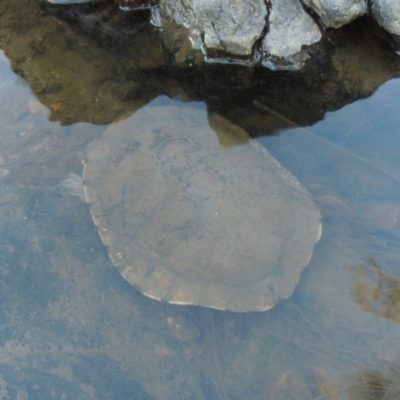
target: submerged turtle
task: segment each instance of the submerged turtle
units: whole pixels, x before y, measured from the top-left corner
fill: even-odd
[[[300,274],[310,261],[314,245],[319,239],[321,231],[320,214],[306,189],[261,146],[252,140],[242,129],[215,115],[210,119],[215,130],[210,127],[206,111],[183,105],[153,105],[139,111],[131,118],[113,126],[89,146],[83,172],[85,194],[94,221],[112,262],[126,280],[148,297],[176,304],[189,304],[234,311],[259,311],[268,310],[281,300],[290,296],[299,280]]]

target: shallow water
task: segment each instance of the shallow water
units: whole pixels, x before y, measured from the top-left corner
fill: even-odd
[[[165,88],[160,90],[159,77],[146,76],[146,85],[139,94],[126,92],[123,101],[98,105],[109,89],[102,80],[100,90],[95,80],[68,117],[61,113],[74,105],[73,89],[57,93],[58,70],[49,79],[53,81],[48,105],[36,91],[39,80],[23,79],[12,72],[6,57],[2,55],[0,66],[0,299],[0,399],[111,399],[396,399],[400,397],[399,367],[400,363],[400,269],[400,148],[399,79],[392,79],[381,85],[371,96],[327,113],[321,121],[301,127],[277,107],[258,117],[248,112],[248,92],[240,109],[232,88],[223,85],[225,102],[209,101],[207,106],[199,99],[209,83],[199,79],[198,86],[191,88],[192,80],[182,89],[171,76],[164,80]],[[82,175],[82,160],[88,145],[113,126],[99,124],[103,118],[123,120],[153,99],[157,102],[177,105],[181,101],[201,110],[232,108],[263,145],[310,191],[322,214],[323,233],[293,295],[267,312],[235,313],[190,306],[176,306],[149,299],[133,288],[113,268],[91,218],[88,206],[77,197],[60,189],[60,183],[71,173]],[[69,51],[79,53],[83,45],[64,24],[64,35],[69,35]],[[258,110],[270,110],[274,102],[269,93],[269,104],[257,98]],[[15,70],[20,70],[23,63],[31,63],[20,56],[19,60],[10,56]],[[90,96],[97,92],[97,101]],[[93,65],[100,61],[92,58]]]

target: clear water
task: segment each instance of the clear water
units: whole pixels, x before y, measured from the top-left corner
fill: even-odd
[[[76,104],[76,114],[87,112],[97,124],[83,122],[61,125],[56,118],[75,101],[73,96],[57,99],[57,86],[52,85],[54,98],[46,108],[31,91],[41,82],[29,82],[12,72],[7,58],[2,54],[0,68],[0,399],[343,399],[398,399],[400,395],[399,369],[400,365],[400,134],[400,79],[392,79],[383,84],[369,97],[326,114],[323,121],[301,128],[281,115],[281,124],[293,128],[274,130],[275,136],[262,136],[271,133],[271,125],[257,125],[258,139],[311,193],[322,214],[323,235],[293,295],[266,313],[234,313],[189,306],[176,306],[148,299],[125,282],[112,266],[91,218],[88,206],[76,197],[64,192],[59,185],[70,173],[81,175],[85,148],[110,126],[100,124],[105,112],[119,112],[119,104],[109,104],[103,113],[96,105],[107,87],[94,88],[97,98],[87,92],[88,102]],[[132,110],[148,103],[153,94],[151,90],[132,100]],[[171,101],[162,94],[158,101],[180,102],[181,92]],[[18,70],[18,64],[33,61],[12,58],[14,68]],[[193,107],[206,109],[198,100]],[[77,70],[76,81],[85,79]],[[66,27],[64,34],[74,36]]]

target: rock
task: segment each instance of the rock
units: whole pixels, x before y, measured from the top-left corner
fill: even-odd
[[[212,59],[223,57],[251,61],[254,45],[258,39],[262,37],[268,12],[262,1],[256,0],[247,3],[237,0],[193,0],[187,1],[179,0],[161,1],[159,9],[155,11],[155,20],[159,21],[159,27],[167,27],[172,18],[176,24],[187,27],[193,47],[203,50],[207,58]],[[308,56],[306,52],[302,52],[302,46],[314,44],[321,39],[321,32],[311,16],[305,12],[298,0],[273,0],[269,17],[269,30],[262,42],[261,49],[261,61],[263,65],[271,69],[300,69],[304,61]],[[251,25],[247,22],[251,15],[252,21]],[[228,10],[223,14],[221,10]]]
[[[174,1],[164,1],[160,3],[160,10],[161,24],[166,16],[172,17],[177,23],[186,26],[189,30],[193,45],[198,48],[202,48],[206,55],[213,57],[215,53],[228,53],[234,56],[245,57],[249,57],[252,53],[254,44],[261,36],[263,32],[267,10],[263,0],[250,0],[245,2],[242,0],[176,0]]]
[[[397,39],[400,39],[400,2],[391,0],[373,0],[371,7],[371,11],[373,16],[378,23],[386,30],[392,34],[397,36]]]
[[[300,53],[303,45],[310,45],[317,42],[321,39],[321,33],[318,27],[312,18],[304,10],[298,0],[272,0],[272,5],[269,17],[269,30],[262,42],[262,50],[264,54],[264,59],[261,63],[271,69],[298,69],[301,65],[301,60]]]
[[[311,8],[321,19],[326,28],[338,28],[344,26],[357,18],[368,13],[367,1],[362,0],[304,0],[305,5]],[[387,0],[388,3],[393,0]]]
[[[207,0],[91,0],[90,3],[118,4],[121,10],[128,11],[151,9],[152,24],[160,28],[160,38],[165,53],[173,54],[174,63],[178,65],[200,65],[204,58],[210,62],[232,62],[247,63],[258,62],[273,70],[300,70],[310,53],[304,46],[314,45],[321,40],[321,28],[339,28],[364,15],[371,15],[388,33],[386,38],[396,49],[400,43],[400,2],[390,0]],[[46,0],[54,4],[65,4],[86,3],[90,0]]]

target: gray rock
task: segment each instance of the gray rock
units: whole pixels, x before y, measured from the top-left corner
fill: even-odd
[[[386,30],[392,34],[400,37],[400,2],[393,0],[373,0],[371,7],[372,14],[376,21]]]
[[[202,63],[205,55],[207,61],[213,62],[240,61],[249,62],[256,61],[271,69],[297,70],[301,68],[310,54],[305,47],[321,41],[321,31],[312,16],[317,15],[326,28],[338,28],[350,23],[355,19],[370,12],[380,25],[400,44],[400,0],[158,0],[160,5],[152,8],[152,23],[160,28],[163,33],[160,35],[164,47],[169,50],[178,65]],[[133,7],[125,4],[154,4],[149,0],[118,0],[121,9],[127,10]],[[116,0],[46,0],[55,4],[68,4],[104,1],[114,2]]]
[[[360,16],[368,13],[368,8],[365,0],[303,0],[306,5],[313,9],[320,18],[326,27],[338,28],[344,26]],[[388,3],[392,1],[396,2],[392,0],[387,0]]]
[[[267,9],[263,0],[250,0],[246,1],[240,0],[173,0],[169,1],[162,1],[160,4],[160,11],[161,23],[165,14],[174,19],[177,23],[182,24],[188,28],[190,32],[192,42],[196,48],[201,46],[206,54],[210,51],[223,52],[238,56],[250,56],[252,52],[254,44],[261,36],[265,25],[265,20],[267,13]]]
[[[272,0],[270,16],[269,17],[269,30],[262,42],[262,50],[266,59],[263,64],[272,69],[296,69],[299,67],[298,62],[294,56],[301,52],[303,45],[310,45],[319,41],[321,37],[321,33],[318,27],[312,18],[304,10],[298,0]],[[277,58],[284,61],[280,67]]]

